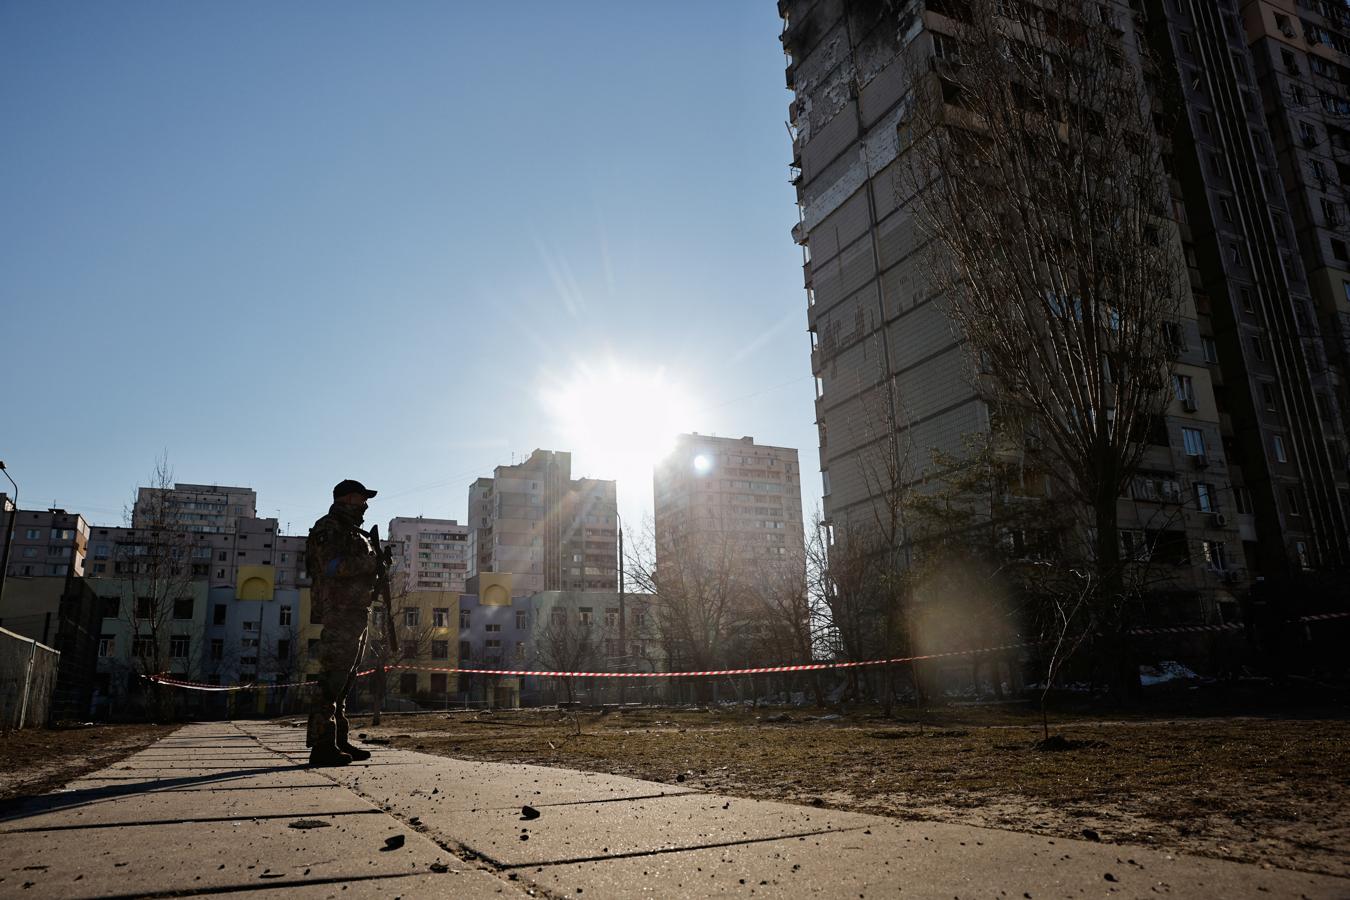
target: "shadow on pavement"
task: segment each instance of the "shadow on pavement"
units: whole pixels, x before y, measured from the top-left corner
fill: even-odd
[[[306,764],[276,765],[247,769],[234,769],[217,773],[140,781],[73,790],[35,796],[17,797],[0,803],[0,823],[10,822],[49,812],[71,809],[106,801],[187,787],[226,783],[257,775],[310,770]]]

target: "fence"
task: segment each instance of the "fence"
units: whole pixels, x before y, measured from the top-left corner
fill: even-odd
[[[60,656],[58,652],[34,640],[0,627],[0,731],[6,732],[27,726],[42,726],[47,723],[57,680]]]

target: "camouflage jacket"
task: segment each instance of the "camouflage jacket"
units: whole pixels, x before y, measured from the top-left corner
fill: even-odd
[[[311,594],[313,607],[321,616],[326,609],[367,609],[370,605],[378,567],[378,558],[367,534],[335,507],[311,526],[306,545],[306,569],[313,582]]]

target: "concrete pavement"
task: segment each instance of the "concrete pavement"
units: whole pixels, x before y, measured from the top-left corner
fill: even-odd
[[[463,761],[374,746],[371,761],[341,769],[308,770],[302,729],[250,722],[190,725],[111,768],[89,775],[0,819],[0,897],[60,898],[213,895],[323,897],[484,897],[547,896],[699,898],[708,896],[837,897],[1261,897],[1350,898],[1350,880],[1114,845],[939,823],[917,822],[693,792],[676,786],[544,767]],[[539,810],[537,819],[521,819],[524,804]]]

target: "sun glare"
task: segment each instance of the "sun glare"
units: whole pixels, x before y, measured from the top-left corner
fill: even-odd
[[[550,418],[560,443],[556,449],[573,451],[573,472],[593,477],[618,480],[621,497],[650,496],[652,467],[672,450],[675,436],[693,428],[693,407],[686,392],[661,369],[611,363],[601,368],[580,367],[561,383],[546,385],[540,392],[540,403]]]

